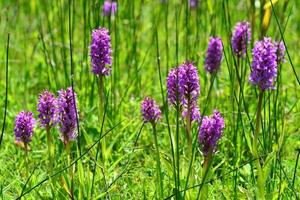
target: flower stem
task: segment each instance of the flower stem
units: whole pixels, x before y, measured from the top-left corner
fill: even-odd
[[[28,164],[28,143],[26,142],[24,142],[25,158],[26,164]]]
[[[191,105],[189,97],[188,100],[187,108],[186,123],[186,132],[188,144],[188,150],[187,155],[190,155],[192,159],[193,157],[193,146],[191,134]],[[188,181],[192,182],[194,180],[192,179],[194,172],[193,167],[190,172],[191,174],[191,176],[189,176],[190,180]]]
[[[101,114],[103,113],[104,103],[104,88],[103,81],[103,77],[104,76],[100,75],[98,77],[99,97],[99,103],[100,119],[102,116]]]
[[[192,140],[191,135],[190,131],[191,133],[191,107],[190,103],[191,105],[189,98],[188,100],[187,109],[186,124],[186,131],[187,139],[189,147],[190,150],[192,146]]]
[[[205,181],[208,179],[210,166],[211,162],[212,155],[212,151],[211,151],[204,157],[204,161],[202,171],[202,180],[201,185],[198,192],[198,199],[204,200],[209,198],[207,198],[208,187],[206,183],[205,185]]]
[[[177,175],[176,173],[177,178],[177,182],[176,195],[176,199],[179,199],[180,197],[180,192],[179,194],[180,186],[180,154],[179,145],[180,147],[179,138],[179,116],[180,110],[179,101],[177,97],[176,110],[176,161]]]
[[[264,95],[263,91],[260,91],[259,96],[258,106],[256,116],[256,125],[255,134],[253,140],[253,146],[252,148],[253,156],[256,161],[255,161],[257,169],[257,176],[258,174],[257,183],[259,199],[265,199],[264,186],[264,180],[262,166],[261,166],[258,154],[258,138],[260,130],[261,113],[262,107],[263,93]]]
[[[53,158],[52,154],[53,156],[52,143],[52,139],[50,130],[51,130],[49,125],[46,125],[47,142],[48,148],[49,164],[51,170],[52,166],[52,159],[53,161],[52,156]]]
[[[101,124],[104,116],[104,106],[105,104],[104,91],[103,76],[101,75],[98,76],[99,86],[98,84],[99,89],[98,93],[99,93],[99,124]],[[105,164],[106,156],[106,145],[105,136],[102,140],[101,144],[102,156],[104,162]]]
[[[74,171],[73,167],[75,166],[71,166],[69,170],[70,182],[71,182],[70,191],[69,189],[70,194],[68,195],[70,195],[70,199],[74,200],[72,199],[74,199],[74,174],[73,169]],[[73,144],[69,142],[68,144],[67,142],[66,149],[67,157],[68,165],[70,165],[72,161],[71,148],[71,144]]]
[[[24,142],[24,146],[25,156],[25,163],[26,167],[25,165],[26,170],[25,175],[28,176],[29,170],[29,166],[28,151],[28,143],[26,142]]]
[[[163,199],[163,183],[161,170],[160,155],[158,143],[156,130],[156,126],[155,123],[152,123],[154,138],[155,145],[156,149],[156,154],[157,170],[158,186],[157,190],[159,191],[159,199]]]

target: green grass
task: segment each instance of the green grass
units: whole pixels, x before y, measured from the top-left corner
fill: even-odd
[[[54,0],[50,1],[0,0],[0,125],[3,135],[0,145],[0,199],[47,199],[69,199],[71,195],[76,199],[156,199],[159,195],[170,199],[194,199],[206,189],[209,199],[257,199],[257,161],[251,153],[253,135],[255,130],[259,90],[248,82],[252,58],[250,48],[245,59],[239,61],[233,56],[230,44],[232,30],[237,21],[247,20],[253,24],[252,31],[253,38],[250,47],[264,35],[270,36],[275,40],[283,39],[287,49],[286,61],[278,69],[278,77],[275,90],[266,91],[262,100],[262,117],[259,136],[258,151],[264,170],[266,199],[298,199],[300,195],[300,169],[298,164],[300,143],[299,121],[300,115],[299,93],[300,61],[299,57],[300,17],[299,11],[300,5],[297,0],[280,0],[269,7],[271,15],[269,26],[263,29],[261,25],[263,10],[261,1],[255,1],[255,6],[251,4],[252,0],[202,0],[198,9],[190,9],[186,0],[169,0],[169,3],[162,3],[158,0],[118,0],[118,12],[113,18],[101,16],[103,0]],[[201,92],[198,103],[202,115],[210,115],[215,108],[221,112],[225,119],[226,127],[223,136],[218,144],[218,151],[213,157],[209,174],[203,181],[203,156],[200,151],[197,139],[197,125],[193,124],[192,131],[193,142],[192,149],[188,144],[185,133],[184,122],[177,110],[168,105],[166,93],[166,77],[170,69],[186,61],[193,61],[199,72]],[[69,154],[65,149],[63,144],[59,139],[59,129],[51,130],[55,151],[51,162],[49,157],[45,130],[37,126],[30,146],[31,150],[26,161],[24,151],[14,143],[14,120],[17,113],[23,110],[31,110],[37,116],[36,109],[38,94],[46,88],[55,94],[59,89],[73,86],[78,98],[79,138],[72,145]],[[92,30],[101,26],[110,29],[113,52],[112,75],[103,79],[104,93],[103,98],[100,94],[99,79],[91,73],[89,50]],[[156,165],[157,153],[151,124],[143,124],[140,112],[140,103],[145,96],[152,96],[162,108],[162,118],[156,126],[157,142],[159,149],[163,190],[160,195]],[[210,35],[222,37],[224,53],[220,72],[213,78],[204,71],[205,53]],[[106,100],[104,105],[98,105],[101,98]]]

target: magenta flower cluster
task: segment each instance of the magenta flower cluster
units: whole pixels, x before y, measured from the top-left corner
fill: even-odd
[[[90,47],[90,52],[92,68],[92,72],[97,75],[102,75],[106,76],[110,75],[111,68],[112,62],[112,58],[111,53],[112,55],[111,42],[109,31],[105,28],[101,28],[93,30],[92,35],[92,39]]]
[[[199,0],[188,0],[189,2],[190,9],[191,8],[197,8],[199,3]]]
[[[181,94],[179,92],[179,81],[178,76],[179,72],[178,68],[174,68],[172,69],[171,69],[167,77],[167,95],[169,103],[175,106],[178,102],[180,105],[181,98]]]
[[[198,106],[196,104],[192,104],[190,110],[190,117],[191,121],[199,121],[201,116],[200,113]],[[182,112],[182,117],[186,118],[188,114],[188,110],[186,106],[185,106]]]
[[[149,122],[153,124],[155,124],[161,117],[161,112],[158,105],[157,104],[153,99],[149,97],[145,97],[141,104],[141,111],[143,118],[143,119],[145,123]]]
[[[75,140],[77,136],[77,110],[75,106],[76,106],[76,94],[75,92],[73,96],[73,91],[71,87],[70,87],[65,90],[62,90],[58,91],[59,96],[57,101],[58,103],[58,118],[60,129],[61,135],[60,137],[62,141],[66,144],[71,141]]]
[[[77,115],[75,105],[76,101],[73,97],[73,92],[71,86],[65,90],[61,90],[58,92],[59,96],[57,99],[54,94],[46,90],[42,92],[39,96],[37,107],[38,115],[38,119],[40,126],[46,128],[48,132],[52,128],[58,123],[60,127],[61,136],[60,137],[64,144],[66,144],[73,140],[75,140],[77,136]],[[15,134],[15,140],[18,142],[22,142],[26,143],[30,142],[32,137],[35,124],[35,120],[32,112],[28,112],[22,111],[17,116],[15,122],[15,126],[14,130]],[[75,98],[77,93],[74,93]]]
[[[275,46],[277,47],[277,62],[278,64],[286,62],[285,57],[285,53],[286,49],[284,44],[281,40],[280,42],[275,42]]]
[[[31,112],[22,111],[16,116],[15,123],[14,134],[15,132],[15,139],[18,143],[19,142],[29,143],[32,139],[35,124],[35,120],[33,116],[33,113]]]
[[[54,95],[50,92],[46,90],[40,94],[39,97],[37,108],[38,113],[39,112],[38,116],[41,126],[48,128],[49,128],[55,125],[57,121],[57,100]]]
[[[241,22],[238,22],[235,27],[233,33],[231,41],[232,49],[235,54],[239,57],[241,57],[245,55],[247,51],[247,47],[250,45],[251,37],[251,28],[249,22],[245,21]]]
[[[198,98],[200,93],[200,88],[198,72],[196,67],[190,62],[186,62],[178,67],[171,70],[167,78],[167,92],[169,103],[176,106],[178,101],[179,106],[182,111],[183,117],[186,117],[188,112],[189,112],[193,121],[199,119],[200,115],[199,109],[197,105]]]
[[[181,95],[182,107],[183,105],[182,115],[183,117],[187,117],[188,113],[190,113],[190,119],[193,121],[198,120],[200,117],[200,112],[198,106],[197,107],[198,102],[198,98],[200,93],[200,89],[199,78],[197,69],[192,63],[188,62],[187,62],[179,66],[179,92]]]
[[[206,52],[205,65],[205,70],[210,73],[212,74],[217,72],[220,68],[221,63],[223,54],[223,47],[221,39],[218,37],[211,37],[209,41],[208,47]]]
[[[188,62],[186,62],[179,66],[178,71],[179,69],[178,76],[179,92],[182,99],[181,99],[183,104],[188,104],[186,103],[191,102],[196,103],[199,96],[200,92],[199,78],[197,69],[192,63]]]
[[[201,148],[202,153],[206,156],[210,153],[214,153],[216,149],[216,146],[218,141],[221,137],[224,130],[225,126],[224,120],[219,111],[215,110],[212,116],[205,116],[203,117],[201,127],[199,127],[199,133],[198,138]]]
[[[271,38],[266,37],[262,40],[256,42],[254,47],[252,51],[252,54],[253,58],[251,66],[251,73],[249,79],[250,82],[255,85],[258,85],[261,90],[273,89],[274,87],[274,82],[276,78],[277,74],[277,46],[272,42]]]
[[[197,106],[197,103],[200,92],[199,78],[198,73],[196,67],[192,63],[186,62],[178,67],[170,70],[167,79],[167,89],[168,101],[172,106],[176,106],[178,101],[183,117],[185,117],[190,113],[191,119],[189,120],[198,122],[199,126],[199,130],[198,139],[203,153],[206,157],[210,153],[214,153],[216,149],[217,142],[221,137],[225,127],[225,122],[219,111],[215,110],[212,116],[207,116],[201,117],[200,112]]]
[[[104,4],[103,5],[103,15],[106,16],[114,15],[116,13],[117,9],[117,2],[112,1],[108,0],[105,0]]]

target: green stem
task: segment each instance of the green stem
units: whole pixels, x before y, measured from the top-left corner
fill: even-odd
[[[28,166],[28,144],[29,143],[25,142],[24,143],[25,156],[26,166]]]
[[[98,90],[99,96],[99,123],[101,124],[103,119],[102,119],[104,111],[104,103],[105,105],[104,101],[105,101],[104,95],[104,91],[103,76],[101,75],[98,76],[98,80],[99,84],[98,83],[99,92]],[[106,142],[104,137],[103,140],[101,143],[102,156],[104,163],[106,159]]]
[[[48,170],[49,176],[52,172],[54,160],[54,148],[52,144],[53,144],[53,142],[51,134],[51,128],[48,123],[45,128],[46,128],[46,133],[48,149]],[[55,196],[54,192],[54,188],[53,185],[55,185],[55,180],[54,180],[50,178],[51,184],[51,189],[53,197]]]
[[[208,178],[209,172],[211,161],[212,155],[212,151],[210,150],[208,154],[204,157],[204,161],[202,171],[202,180],[201,185],[198,192],[197,199],[206,200],[208,196],[207,194],[208,190],[208,187],[206,183],[205,185],[205,182]]]
[[[190,98],[188,98],[187,110],[186,121],[186,132],[188,144],[188,150],[187,155],[191,156],[192,159],[193,157],[193,146],[191,132],[191,114],[192,110],[191,110],[192,108],[191,107]],[[191,176],[189,176],[191,184],[193,184],[192,181],[193,181],[192,176],[193,178],[194,171],[192,167],[191,170],[189,173],[191,173]]]
[[[180,197],[180,192],[179,194],[180,188],[180,156],[179,145],[180,147],[179,140],[179,112],[180,114],[179,100],[180,99],[176,98],[177,99],[176,106],[176,160],[177,176],[177,183],[176,194],[176,198],[179,199]]]
[[[260,90],[259,97],[258,106],[256,116],[256,125],[255,134],[253,140],[253,146],[252,148],[253,156],[256,161],[255,161],[258,173],[257,183],[259,199],[265,199],[264,184],[264,180],[262,167],[260,163],[258,152],[258,138],[260,130],[261,113],[262,109],[262,104],[263,96],[264,92]]]
[[[50,129],[51,129],[49,125],[46,125],[47,142],[48,148],[48,152],[49,160],[50,170],[52,167],[52,159],[53,161],[52,156],[53,158],[52,154],[53,156],[52,143],[52,139]]]
[[[69,168],[69,173],[71,185],[70,189],[69,193],[70,191],[70,198],[73,200],[74,198],[74,174],[73,169],[74,165]],[[72,143],[68,142],[66,145],[66,150],[67,156],[68,166],[70,165],[72,161],[71,148]]]
[[[158,186],[157,190],[159,191],[159,199],[163,199],[163,183],[161,170],[160,155],[158,143],[156,130],[156,126],[154,122],[152,124],[153,129],[154,139],[156,150],[156,154],[157,170],[158,182]]]
[[[25,163],[26,167],[25,165],[26,170],[25,175],[28,176],[29,174],[28,175],[29,171],[29,166],[28,151],[28,143],[26,142],[24,142],[24,146],[25,156]]]
[[[98,86],[99,92],[98,90],[99,98],[99,119],[101,123],[102,120],[100,119],[102,119],[104,107],[104,92],[103,77],[104,76],[100,75],[98,77]]]
[[[190,131],[191,133],[191,109],[190,100],[188,99],[187,109],[186,124],[186,131],[187,139],[189,147],[190,150],[192,146],[192,140],[191,135]]]

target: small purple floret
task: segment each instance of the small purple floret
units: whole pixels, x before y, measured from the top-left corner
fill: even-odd
[[[200,145],[202,153],[206,156],[211,153],[214,153],[216,150],[216,146],[218,141],[221,137],[223,133],[225,126],[224,120],[220,113],[216,110],[215,110],[212,116],[205,116],[203,117],[201,126],[199,129],[199,133],[198,138]]]
[[[250,23],[246,21],[242,21],[244,22],[238,22],[235,27],[232,37],[231,43],[233,51],[238,57],[241,57],[245,55],[247,51],[247,47],[250,45],[251,37],[251,32]]]
[[[217,37],[211,37],[210,39],[206,53],[205,64],[205,70],[210,73],[216,73],[220,68],[221,63],[222,59],[223,52],[223,48],[221,39]]]
[[[283,63],[285,63],[286,62],[285,57],[285,55],[286,49],[284,44],[283,41],[279,41],[281,42],[275,42],[275,44],[277,47],[277,62],[278,64]]]
[[[111,68],[112,62],[112,58],[111,53],[112,55],[111,45],[111,41],[110,37],[109,32],[106,28],[101,28],[93,30],[92,35],[92,39],[90,47],[90,52],[92,68],[92,72],[97,75],[102,75],[106,76],[110,75]]]
[[[103,5],[103,15],[106,16],[114,15],[116,13],[117,9],[117,2],[106,0],[105,1]]]
[[[179,92],[179,87],[178,82],[179,82],[178,78],[178,74],[179,72],[178,68],[174,68],[172,69],[171,69],[168,75],[167,80],[167,94],[168,100],[170,104],[175,105],[177,104],[177,101],[180,105],[181,98],[181,94]]]
[[[197,69],[192,63],[188,62],[185,63],[179,66],[178,70],[178,80],[180,97],[182,98],[182,104],[186,104],[190,103],[190,105],[191,105],[197,102],[200,93],[200,89],[199,78]]]
[[[259,41],[256,42],[254,47],[252,51],[253,60],[252,61],[251,68],[252,68],[249,80],[252,84],[257,85],[259,86],[261,90],[273,89],[274,87],[274,82],[276,78],[277,74],[277,48],[270,38],[265,37],[263,40]]]
[[[74,102],[76,103],[76,93],[74,93],[75,99],[73,97],[73,92],[71,87],[70,87],[65,90],[62,90],[58,91],[59,96],[58,99],[58,123],[59,121],[61,135],[60,136],[61,140],[63,141],[65,145],[69,143],[71,141],[76,140],[77,136],[77,117],[76,108]]]
[[[21,142],[28,143],[32,140],[34,125],[35,127],[35,120],[32,112],[28,112],[22,111],[16,116],[15,123],[14,134],[15,132],[15,139],[17,142]]]
[[[190,118],[192,122],[195,121],[199,121],[201,117],[199,109],[197,105],[192,105],[190,109]],[[185,118],[187,117],[187,112],[188,114],[187,108],[185,105],[182,112],[182,117]]]
[[[189,0],[189,6],[192,8],[197,8],[198,6],[199,0]]]
[[[57,100],[54,95],[50,92],[46,90],[39,95],[38,106],[37,111],[39,112],[38,119],[39,117],[39,121],[42,127],[46,127],[49,128],[55,125],[57,121]]]
[[[143,119],[145,123],[149,122],[152,123],[156,123],[161,117],[161,112],[159,107],[154,100],[148,97],[145,97],[145,98],[141,104],[141,111],[143,118]]]
[[[188,106],[190,109],[190,117],[191,121],[199,120],[200,116],[199,107],[198,109],[197,103],[200,92],[200,86],[198,72],[196,67],[190,62],[186,62],[176,68],[171,69],[168,75],[167,80],[167,94],[169,103],[174,106],[178,105],[182,113],[182,117],[186,117],[188,112]]]

